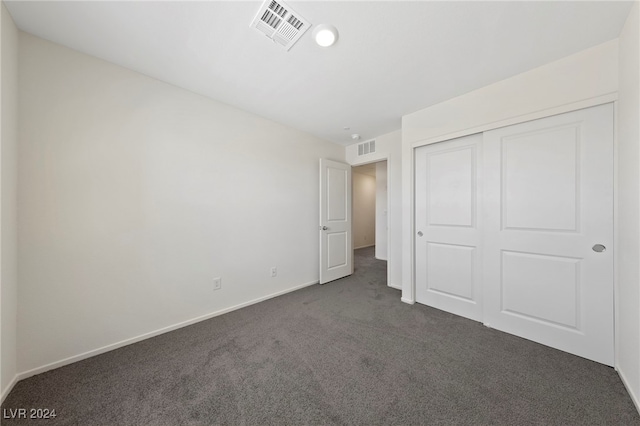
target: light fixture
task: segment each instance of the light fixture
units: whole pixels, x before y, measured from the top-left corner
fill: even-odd
[[[351,135],[352,140],[360,140],[361,138],[361,136],[359,134],[355,133]]]
[[[337,41],[338,37],[338,32],[336,28],[330,25],[324,24],[320,24],[314,28],[313,33],[313,37],[317,44],[322,47],[328,47],[332,45]]]

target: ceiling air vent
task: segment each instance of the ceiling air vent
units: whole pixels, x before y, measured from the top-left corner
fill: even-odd
[[[358,144],[358,156],[364,155],[372,153],[375,153],[376,149],[375,140],[372,140]]]
[[[283,47],[288,51],[308,29],[312,25],[282,1],[266,0],[262,5],[252,22],[250,27],[254,28],[271,39],[277,44]]]

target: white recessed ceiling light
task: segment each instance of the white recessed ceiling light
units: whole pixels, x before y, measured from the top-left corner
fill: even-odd
[[[313,31],[313,37],[317,44],[322,47],[328,47],[332,45],[337,41],[338,37],[338,32],[336,28],[330,25],[324,24],[319,24]]]

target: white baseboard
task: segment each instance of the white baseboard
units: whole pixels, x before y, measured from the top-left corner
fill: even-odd
[[[379,257],[377,256],[375,256],[375,259],[383,261],[388,261],[388,259]]]
[[[637,411],[640,413],[640,401],[637,396],[629,385],[624,375],[620,370],[616,368],[616,370],[622,381],[633,402],[635,406]]]
[[[11,381],[7,386],[0,394],[0,403],[1,405],[4,401],[6,397],[11,391],[15,385],[18,381],[18,375],[14,375],[13,379]]]
[[[402,290],[402,287],[391,283],[388,283],[387,286],[398,290]]]
[[[375,242],[374,244],[365,245],[357,247],[354,247],[354,250],[357,249],[365,248],[375,246]]]
[[[401,299],[402,302],[412,305],[415,304],[415,300],[409,299],[407,299],[403,297]]]
[[[20,373],[14,378],[14,382],[57,368],[114,350],[140,341],[172,331],[227,313],[288,293],[316,284],[320,281],[316,281],[311,282],[255,299],[224,309],[175,324],[131,338],[127,339],[76,355],[54,362]]]

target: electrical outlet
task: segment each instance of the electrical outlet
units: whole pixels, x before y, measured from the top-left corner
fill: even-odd
[[[219,277],[213,279],[213,290],[220,290],[221,288],[221,278]]]
[[[276,277],[277,275],[277,267],[273,266],[275,267],[271,267],[271,277]]]

